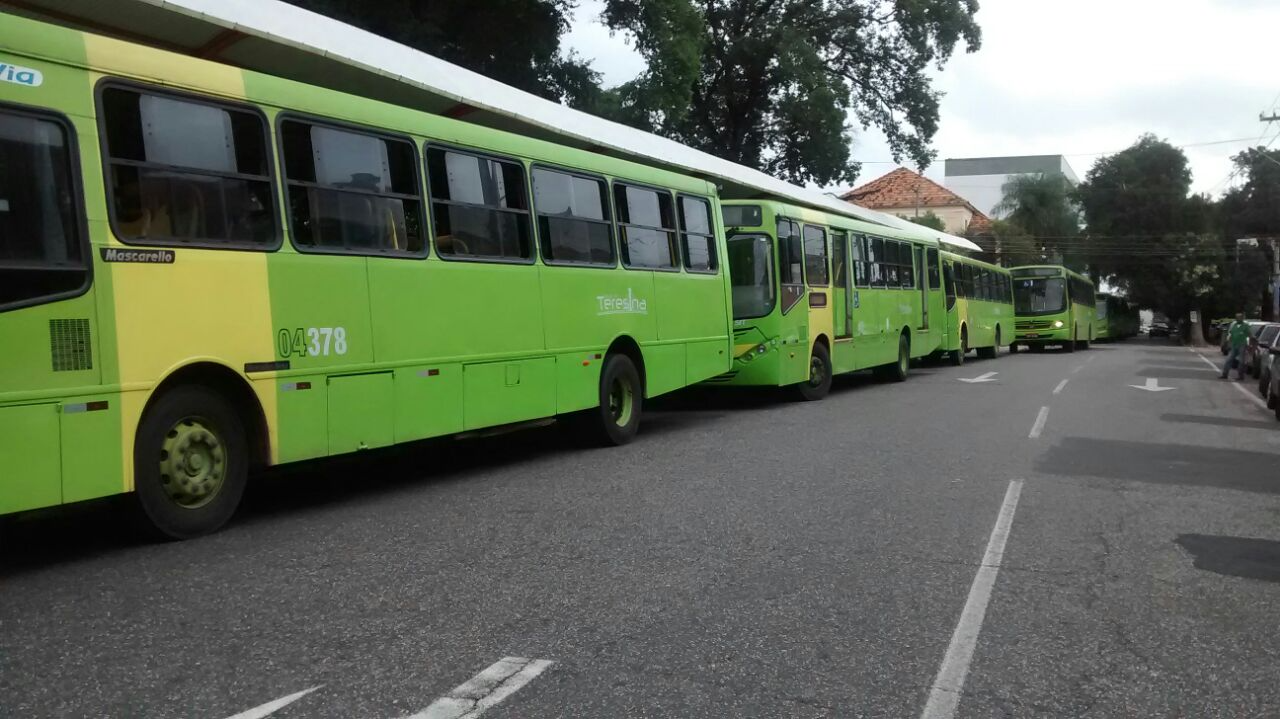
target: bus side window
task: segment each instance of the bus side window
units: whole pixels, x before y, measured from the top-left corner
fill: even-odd
[[[909,243],[902,243],[900,246],[900,270],[899,270],[901,286],[904,289],[915,289],[915,246]]]
[[[847,278],[847,237],[845,233],[833,231],[831,235],[832,261],[832,283],[834,287],[844,288],[848,286]]]
[[[534,208],[537,215],[540,240],[544,261],[553,264],[568,264],[607,267],[616,267],[617,260],[613,237],[613,228],[605,181],[601,178],[536,167],[533,171]]]
[[[0,203],[0,308],[69,296],[88,287],[89,271],[85,250],[86,242],[78,216],[80,212],[79,192],[73,180],[74,147],[69,128],[56,118],[5,110],[0,112]]]
[[[436,147],[427,147],[426,160],[437,254],[442,258],[489,261],[532,262],[533,258],[529,212],[523,165],[515,161],[487,157]]]
[[[801,285],[804,281],[803,271],[804,259],[804,251],[798,223],[785,219],[779,219],[777,235],[781,260],[780,274],[781,284],[786,285]]]
[[[280,124],[291,235],[297,248],[308,251],[425,256],[426,250],[415,146],[411,141],[285,118]]]
[[[855,287],[866,288],[870,286],[871,268],[869,259],[868,238],[863,235],[851,236],[852,264],[854,272]]]
[[[872,237],[869,244],[870,250],[868,258],[870,263],[871,275],[871,287],[882,288],[886,286],[886,273],[884,264],[885,260],[885,241],[880,238]]]
[[[670,192],[615,183],[613,189],[624,266],[628,268],[670,270],[679,268],[676,247],[675,215]]]
[[[957,290],[955,276],[955,266],[953,262],[948,261],[943,266],[943,287],[945,291],[946,306],[949,311],[954,307],[957,296]]]
[[[103,120],[104,153],[108,170],[107,193],[114,230],[123,241],[144,244],[189,245],[270,250],[276,248],[280,237],[269,159],[266,120],[255,111],[208,100],[158,94],[109,85],[101,91],[99,112]]]
[[[718,260],[716,252],[716,242],[711,219],[710,204],[706,199],[681,195],[678,204],[684,265],[687,271],[695,273],[716,274],[718,270]]]
[[[941,288],[939,264],[939,251],[935,248],[928,248],[928,277],[929,289],[934,290]]]
[[[811,286],[827,286],[829,282],[829,274],[827,259],[826,231],[822,228],[809,225],[803,225],[803,238],[805,253],[806,275]]]

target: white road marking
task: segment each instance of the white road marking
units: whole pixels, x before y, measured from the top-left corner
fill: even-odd
[[[434,702],[424,710],[404,719],[472,719],[479,716],[523,687],[552,665],[552,661],[512,657],[507,657],[500,660]]]
[[[957,378],[959,381],[969,383],[983,383],[997,381],[993,378],[999,373],[995,371],[991,371],[974,378]]]
[[[1143,390],[1150,392],[1159,392],[1173,390],[1177,388],[1169,387],[1160,387],[1158,384],[1158,379],[1147,377],[1144,385],[1127,385],[1133,388]]]
[[[939,671],[932,685],[927,702],[921,714],[921,719],[952,719],[956,714],[963,688],[1002,559],[1023,484],[1020,480],[1010,482],[984,555]]]
[[[1265,401],[1251,391],[1241,382],[1228,380],[1232,385],[1254,403],[1264,410],[1270,411]],[[1216,365],[1202,354],[1194,350],[1190,350],[1216,372],[1221,374],[1221,367]]]
[[[1070,379],[1063,379],[1054,389],[1052,392],[1053,395],[1059,395],[1068,383]]]
[[[1049,406],[1041,407],[1029,434],[1029,438],[1034,439],[1038,438],[1041,434],[1045,425],[1049,411]]]
[[[262,719],[291,704],[322,687],[324,685],[318,685],[308,689],[286,696],[229,717],[227,719]]]
[[[1083,368],[1083,364],[1081,364],[1071,369],[1071,374],[1077,373]]]

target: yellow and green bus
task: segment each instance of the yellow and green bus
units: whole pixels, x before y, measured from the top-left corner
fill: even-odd
[[[164,535],[180,538],[214,531],[236,510],[250,468],[353,452],[397,443],[570,416],[603,443],[626,443],[637,431],[643,400],[722,374],[732,367],[731,300],[717,192],[712,182],[165,51],[10,15],[0,15],[0,475],[0,515],[131,492],[144,518]]]
[[[1040,351],[1050,345],[1058,345],[1068,352],[1088,348],[1095,335],[1096,306],[1094,284],[1088,277],[1061,266],[1049,265],[1011,267],[1013,286],[1016,334],[1015,345],[1027,346],[1033,351]],[[1011,345],[1011,352],[1016,352],[1016,347]]]
[[[1096,294],[1095,340],[1122,340],[1136,335],[1140,324],[1138,311],[1124,297],[1102,292]]]
[[[979,358],[991,359],[997,357],[1000,348],[1012,342],[1015,333],[1011,275],[1007,269],[971,258],[943,251],[941,256],[947,313],[946,332],[941,350],[954,365],[962,365],[968,352],[975,349]]]
[[[874,368],[881,376],[902,382],[907,376],[911,359],[927,356],[940,348],[945,326],[945,311],[940,279],[938,241],[922,234],[873,224],[855,218],[776,201],[724,200],[721,207],[728,240],[727,264],[732,284],[734,360],[732,369],[708,382],[721,385],[794,387],[803,399],[817,400],[828,394],[834,375]]]

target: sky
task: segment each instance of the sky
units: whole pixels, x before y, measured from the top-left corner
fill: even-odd
[[[1274,33],[1280,25],[1280,0],[982,0],[977,19],[982,29],[982,47],[972,55],[959,51],[936,77],[935,88],[943,92],[939,130],[933,141],[939,158],[924,173],[940,182],[945,158],[1062,153],[1081,180],[1099,157],[1128,147],[1145,131],[1183,147],[1193,170],[1193,191],[1219,195],[1238,181],[1229,157],[1254,144],[1267,144],[1280,134],[1280,123],[1260,123],[1259,113],[1280,114],[1280,55]],[[564,44],[590,60],[608,86],[624,82],[643,72],[645,65],[622,34],[613,35],[598,22],[600,1],[582,0]],[[853,117],[853,156],[864,163],[858,185],[896,168],[881,132],[862,129]]]

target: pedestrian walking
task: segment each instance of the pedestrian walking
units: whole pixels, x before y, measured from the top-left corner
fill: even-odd
[[[1250,335],[1249,325],[1244,320],[1244,313],[1236,313],[1236,320],[1227,328],[1229,348],[1220,376],[1223,380],[1228,378],[1230,370],[1234,362],[1238,375],[1238,380],[1243,380],[1245,371],[1243,354]]]

